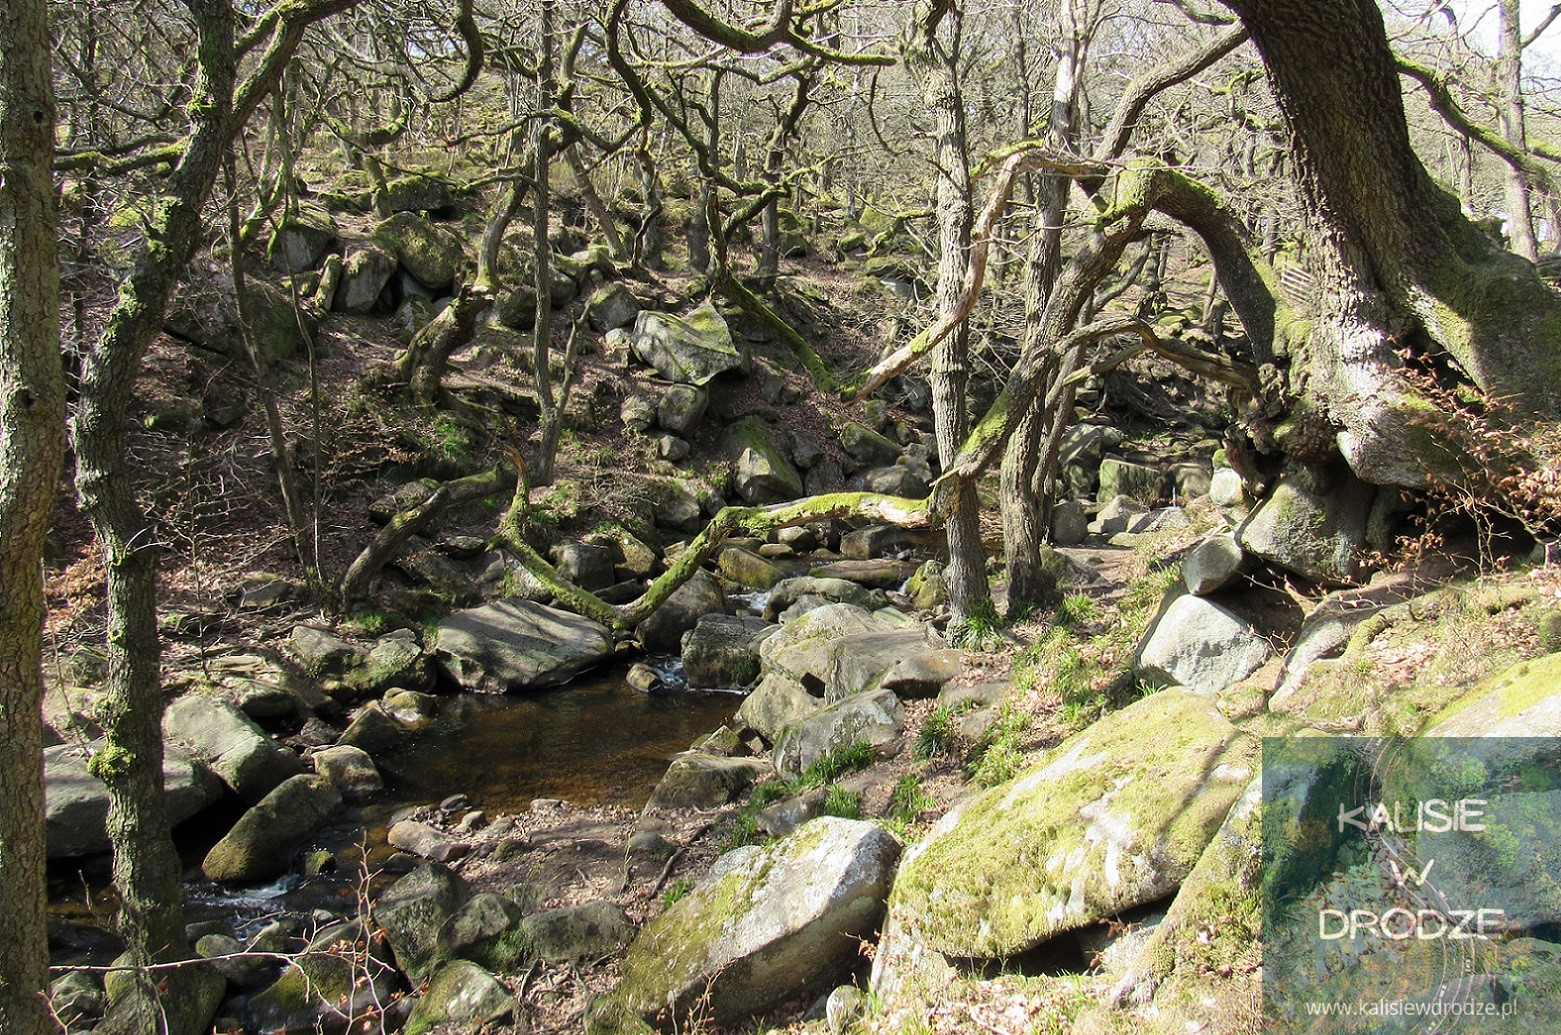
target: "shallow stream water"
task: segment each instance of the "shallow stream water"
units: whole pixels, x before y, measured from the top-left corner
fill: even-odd
[[[202,879],[198,868],[205,853],[227,824],[198,817],[176,832],[185,863],[189,919],[221,918],[239,933],[273,915],[322,908],[341,913],[353,911],[366,852],[369,869],[377,869],[392,852],[385,838],[393,819],[414,806],[437,803],[460,793],[490,818],[527,809],[535,798],[562,799],[579,806],[642,807],[674,755],[731,719],[742,699],[736,694],[675,689],[646,694],[625,683],[626,664],[618,664],[583,675],[564,688],[526,695],[444,697],[435,720],[398,751],[376,759],[388,789],[373,802],[343,810],[338,822],[318,833],[308,849],[328,849],[335,857],[334,871],[304,881],[294,874],[264,887],[222,889]],[[51,889],[56,915],[78,920],[107,916],[108,903],[91,890],[106,885],[105,858],[54,876]],[[676,666],[667,661],[662,667],[669,685],[679,687]]]

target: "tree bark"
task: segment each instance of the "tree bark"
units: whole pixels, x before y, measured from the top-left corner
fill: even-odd
[[[1420,488],[1430,481],[1463,481],[1466,453],[1447,429],[1442,410],[1406,379],[1406,360],[1430,375],[1475,386],[1516,410],[1542,420],[1561,416],[1561,298],[1540,280],[1531,264],[1495,246],[1460,213],[1458,202],[1435,185],[1411,148],[1402,96],[1381,13],[1374,0],[1221,0],[1245,23],[1265,62],[1275,97],[1291,134],[1294,173],[1310,226],[1314,270],[1322,293],[1316,323],[1290,355],[1297,404],[1282,432],[1281,448],[1292,457],[1322,461],[1336,449],[1368,483]]]
[[[968,270],[973,219],[964,108],[957,77],[958,40],[958,12],[953,3],[935,1],[917,6],[918,36],[907,51],[907,68],[918,79],[933,123],[934,165],[937,182],[936,217],[939,230],[940,259],[935,301],[938,312],[952,312],[960,302]],[[962,320],[932,352],[929,380],[933,398],[935,434],[941,464],[951,463],[970,431],[966,391],[968,380],[968,324]],[[959,625],[990,598],[979,526],[979,503],[972,486],[959,493],[946,524],[949,560],[945,573],[954,625]],[[939,26],[950,13],[955,14],[954,45],[946,46],[938,37]]]
[[[1508,144],[1521,151],[1527,151],[1527,124],[1522,73],[1523,44],[1519,0],[1501,0],[1499,7],[1499,42],[1497,56],[1497,71],[1501,98],[1500,121],[1503,135]],[[1505,171],[1508,206],[1509,239],[1512,250],[1532,261],[1538,260],[1538,247],[1535,234],[1530,184],[1521,169],[1509,166]]]
[[[0,17],[7,45],[0,49],[0,586],[0,784],[0,1031],[37,1035],[54,1031],[44,1000],[49,986],[46,922],[44,805],[42,771],[42,628],[45,612],[42,572],[43,545],[64,459],[65,389],[60,352],[58,230],[52,169],[55,123],[46,4],[41,0],[14,0]]]
[[[536,485],[551,485],[558,438],[563,417],[550,370],[551,343],[554,315],[551,294],[553,263],[549,241],[550,199],[550,165],[555,152],[552,119],[537,119],[534,149],[533,192],[533,255],[536,310],[533,332],[533,374],[540,410],[539,448],[531,470]],[[554,102],[554,17],[556,0],[539,0],[537,10],[540,23],[538,41],[540,59],[537,79],[538,111],[550,112]]]

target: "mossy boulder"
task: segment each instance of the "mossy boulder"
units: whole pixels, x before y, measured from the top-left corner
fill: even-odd
[[[904,729],[904,707],[892,691],[881,690],[857,695],[827,706],[804,717],[780,736],[774,747],[773,762],[776,772],[788,779],[797,779],[816,762],[827,757],[836,757],[854,745],[866,744],[876,748],[896,740]]]
[[[1427,735],[1445,737],[1561,737],[1561,652],[1528,661],[1524,661],[1481,683],[1443,713]]]
[[[473,895],[441,928],[437,937],[438,954],[441,958],[470,960],[495,973],[511,973],[525,957],[525,947],[519,929],[523,914],[520,908],[502,895],[491,893]]]
[[[332,303],[333,310],[349,314],[362,315],[374,312],[379,304],[381,295],[397,267],[397,259],[390,251],[370,243],[351,249],[343,259],[341,279]]]
[[[775,744],[786,731],[822,707],[822,700],[812,695],[798,682],[782,674],[772,673],[762,678],[758,685],[744,700],[738,711],[738,717],[744,724],[758,732],[768,743]]]
[[[292,855],[341,803],[343,794],[329,777],[311,774],[295,776],[282,783],[244,814],[229,832],[207,854],[202,864],[202,871],[208,879],[221,883],[250,883],[281,875],[289,869]]]
[[[163,727],[166,738],[186,748],[191,755],[205,764],[230,788],[247,802],[257,803],[285,780],[304,773],[305,767],[296,755],[272,741],[256,723],[227,701],[208,695],[193,693],[179,698],[168,706],[164,714]]]
[[[1117,457],[1107,457],[1102,460],[1099,470],[1099,486],[1097,499],[1103,504],[1120,496],[1147,506],[1167,496],[1168,474],[1163,468],[1136,463]]]
[[[725,596],[716,580],[710,573],[700,570],[668,597],[665,602],[637,627],[636,635],[647,651],[673,653],[679,649],[683,635],[696,626],[700,618],[706,615],[727,613]]]
[[[872,589],[844,578],[818,575],[789,577],[773,586],[765,603],[765,616],[773,621],[784,615],[793,618],[821,606],[834,603],[845,603],[870,611],[875,611],[888,605],[888,597],[882,590]],[[841,562],[846,563],[871,563],[867,562]]]
[[[164,325],[169,334],[198,346],[247,363],[248,355],[237,303],[237,294],[230,274],[214,272],[207,275],[187,278],[175,301],[171,304]],[[319,319],[313,304],[302,302],[296,306],[289,292],[252,277],[245,281],[250,337],[261,363],[268,365],[282,364],[306,352],[315,340]]]
[[[451,183],[443,177],[416,173],[388,180],[385,185],[385,200],[392,213],[409,212],[442,212],[453,207],[455,191]]]
[[[785,573],[767,560],[748,550],[735,546],[727,546],[718,554],[717,565],[720,573],[732,582],[744,588],[762,590],[771,588],[785,578]]]
[[[383,941],[371,936],[360,921],[332,924],[320,930],[309,942],[307,950],[285,969],[276,982],[252,996],[244,1010],[251,1031],[323,1031],[327,1033],[344,1033],[361,1019],[378,1018],[393,999],[397,982],[395,970]]]
[[[1245,551],[1310,580],[1321,583],[1336,584],[1353,582],[1359,566],[1359,554],[1366,545],[1368,523],[1376,496],[1376,488],[1360,481],[1346,471],[1340,471],[1326,489],[1311,484],[1311,479],[1293,474],[1284,475],[1269,495],[1236,530],[1236,540]]]
[[[791,836],[768,847],[749,846],[720,857],[697,887],[646,927],[625,955],[622,979],[609,1004],[594,1012],[590,1031],[634,1030],[603,1025],[612,1015],[626,1013],[667,1031],[687,1029],[692,1019],[706,1017],[719,1026],[733,1025],[805,994],[817,995],[839,984],[851,972],[862,940],[873,937],[901,845],[889,834],[871,823],[824,817],[804,825]]]
[[[643,307],[639,299],[621,282],[613,282],[598,288],[588,299],[586,305],[587,318],[591,327],[599,333],[605,332],[628,326],[640,316]]]
[[[951,811],[905,859],[892,896],[889,924],[905,940],[920,943],[946,958],[1000,959],[1018,955],[1061,933],[1096,923],[1172,894],[1188,876],[1234,803],[1256,772],[1257,744],[1220,715],[1211,701],[1185,690],[1170,688],[1109,715],[1048,753],[1041,763],[1014,780],[983,793]],[[881,954],[877,970],[903,964]]]
[[[736,343],[725,320],[712,304],[706,302],[682,318],[663,313],[641,312],[634,323],[632,346],[635,355],[670,382],[702,386],[726,371],[747,371],[748,358],[742,346]]]
[[[593,901],[529,914],[520,923],[520,936],[531,958],[552,962],[600,958],[619,952],[632,941],[636,929],[620,905],[606,901]]]
[[[295,274],[314,269],[327,250],[336,242],[338,232],[333,216],[324,206],[301,200],[293,210],[284,214],[268,243],[267,255],[273,266],[285,274]]]
[[[406,1035],[419,1035],[441,1025],[450,1025],[450,1030],[471,1031],[482,1030],[511,1016],[515,1009],[515,999],[493,975],[477,964],[466,960],[456,960],[441,967],[413,1008],[405,1029]]]
[[[684,634],[680,645],[688,686],[699,688],[739,688],[751,685],[759,678],[759,645],[778,627],[755,616],[706,615],[700,618],[695,628]]]
[[[731,758],[690,750],[676,756],[650,796],[648,807],[657,809],[714,808],[730,803],[756,782],[769,774],[770,768],[766,762],[750,758]]]
[[[451,288],[464,257],[460,241],[454,234],[434,224],[424,217],[410,212],[399,212],[382,222],[373,233],[373,242],[396,257],[400,263],[420,284],[433,291]]]
[[[842,429],[840,439],[842,448],[854,460],[861,464],[869,466],[893,464],[901,455],[900,445],[858,422],[850,422]]]
[[[389,887],[374,905],[374,917],[386,934],[397,963],[414,980],[426,979],[440,961],[440,932],[468,901],[470,892],[461,877],[438,863],[428,863],[411,872]]]

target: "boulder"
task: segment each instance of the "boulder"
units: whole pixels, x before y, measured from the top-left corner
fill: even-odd
[[[786,624],[760,646],[761,670],[766,674],[776,673],[784,675],[800,684],[811,693],[822,697],[835,682],[837,662],[844,640],[860,636],[874,636],[907,631],[905,626],[850,604],[840,603],[819,607]],[[911,625],[924,638],[922,642],[930,646],[929,631],[918,625]]]
[[[436,661],[450,678],[470,691],[494,693],[559,686],[611,655],[614,643],[606,627],[586,618],[529,601],[510,600],[458,612],[439,622],[435,653]]]
[[[1079,500],[1068,500],[1056,504],[1052,511],[1051,526],[1052,544],[1060,547],[1073,546],[1083,543],[1088,534],[1089,520],[1085,504]]]
[[[373,243],[396,257],[403,268],[423,286],[434,292],[451,288],[464,257],[460,241],[455,235],[413,212],[398,212],[382,222],[372,235]]]
[[[284,970],[275,983],[251,997],[245,1008],[249,1031],[325,1032],[329,1035],[343,1035],[350,1030],[360,1030],[356,1022],[363,1018],[376,1023],[396,992],[397,974],[382,941],[368,932],[360,921],[327,925],[310,940],[306,951]]]
[[[432,690],[435,685],[435,674],[432,660],[422,649],[411,630],[403,629],[381,636],[363,658],[343,675],[343,682],[364,695],[380,695],[394,688],[418,692]]]
[[[805,717],[780,736],[774,747],[773,760],[775,771],[787,779],[797,779],[815,762],[861,742],[876,747],[898,739],[904,727],[904,707],[892,691],[881,690],[851,697],[823,708]]]
[[[306,625],[297,625],[291,630],[285,649],[303,668],[308,675],[317,678],[342,675],[350,666],[359,660],[361,652],[357,646],[338,637],[326,630]]]
[[[385,185],[384,200],[392,213],[411,212],[438,212],[451,208],[454,203],[454,194],[451,183],[443,177],[418,173],[414,173],[388,180]]]
[[[839,560],[814,567],[809,574],[817,578],[842,579],[872,588],[883,589],[898,589],[916,571],[916,566],[910,562],[887,558],[864,560]]]
[[[845,558],[857,560],[880,558],[911,549],[914,545],[909,533],[904,529],[895,526],[881,525],[872,525],[850,532],[841,538],[840,552]]]
[[[717,557],[717,564],[719,572],[730,581],[748,589],[769,589],[784,579],[784,572],[758,555],[736,546],[727,546],[721,550]]]
[[[905,465],[896,464],[887,466],[866,469],[855,474],[847,483],[848,491],[867,492],[913,499],[923,499],[931,492],[929,479]]]
[[[1014,780],[970,798],[947,814],[905,858],[897,878],[873,975],[874,990],[891,994],[911,973],[937,981],[950,960],[999,960],[1017,956],[1062,933],[1080,929],[1166,897],[1184,881],[1257,771],[1257,743],[1221,717],[1211,700],[1181,689],[1168,689],[1112,713],[1047,753],[1040,763]]]
[[[756,504],[787,501],[801,497],[804,493],[802,478],[785,454],[782,433],[757,416],[747,416],[723,431],[720,440],[721,447],[734,464],[733,486],[740,497],[749,504]]]
[[[1211,501],[1223,511],[1232,511],[1239,510],[1243,517],[1250,510],[1252,501],[1248,495],[1242,478],[1234,469],[1223,467],[1216,470],[1211,479],[1208,495]]]
[[[438,936],[438,954],[441,958],[469,960],[497,973],[512,972],[526,955],[525,946],[520,933],[521,909],[502,895],[491,893],[473,895],[442,927]]]
[[[438,709],[438,699],[427,693],[397,688],[386,691],[381,703],[381,709],[386,715],[402,725],[415,726],[435,716]]]
[[[283,215],[268,244],[267,255],[273,266],[285,274],[296,274],[315,269],[325,252],[337,240],[337,228],[331,213],[322,206],[306,201],[300,201],[293,210]]]
[[[647,651],[673,653],[679,649],[683,634],[696,627],[700,618],[709,614],[724,614],[726,610],[725,596],[712,575],[701,570],[670,595],[666,601],[648,618],[637,627],[636,634]]]
[[[574,960],[597,959],[617,953],[634,940],[635,928],[622,908],[608,901],[593,901],[530,914],[520,922],[520,937],[532,958],[554,963]]]
[[[339,739],[340,744],[358,748],[371,755],[381,754],[393,750],[401,744],[408,731],[406,727],[389,714],[379,701],[370,702],[359,709]]]
[[[722,856],[695,889],[647,926],[625,955],[621,981],[608,1006],[595,1012],[587,1031],[623,1030],[602,1025],[615,1010],[670,1030],[683,1030],[693,1016],[707,1016],[717,1025],[730,1026],[804,995],[820,993],[839,984],[851,971],[863,940],[872,939],[901,845],[874,824],[824,817],[803,826],[789,838],[766,848],[751,846]]]
[[[622,282],[614,282],[597,289],[586,302],[587,319],[592,329],[600,333],[624,327],[634,322],[642,310],[641,303]]]
[[[244,814],[229,832],[207,854],[202,864],[202,871],[208,879],[221,883],[252,883],[278,876],[288,871],[292,855],[341,803],[341,791],[325,775],[296,775],[285,781]]]
[[[685,676],[691,688],[738,688],[752,685],[759,677],[759,645],[779,627],[755,616],[705,615],[700,617],[695,627],[682,636],[681,647]]]
[[[1098,500],[1104,503],[1121,496],[1147,506],[1166,496],[1167,473],[1164,469],[1136,463],[1114,457],[1105,457],[1100,466]]]
[[[465,960],[456,960],[442,966],[434,975],[427,989],[417,1001],[404,1029],[407,1035],[418,1035],[444,1025],[451,1026],[443,1030],[477,1031],[484,1030],[509,1018],[515,1012],[515,998],[493,975],[476,963]]]
[[[703,388],[678,384],[670,387],[662,396],[657,405],[657,421],[661,427],[677,435],[685,437],[691,433],[706,413],[709,405],[709,391]]]
[[[662,313],[642,312],[635,321],[632,344],[634,353],[665,379],[677,383],[703,386],[725,371],[745,371],[749,363],[741,346],[735,344],[726,322],[714,306],[707,302],[681,318]]]
[[[1138,651],[1134,666],[1139,678],[1156,683],[1178,685],[1203,694],[1215,694],[1245,679],[1275,655],[1270,640],[1247,620],[1208,599],[1188,594],[1176,597],[1151,626]]]
[[[789,729],[822,707],[822,700],[811,695],[797,682],[783,675],[773,673],[764,677],[757,686],[744,700],[737,713],[738,720],[759,733],[767,742],[774,744]]]
[[[684,752],[676,757],[650,796],[647,809],[715,808],[733,801],[751,786],[770,772],[770,765],[753,758],[731,758],[697,752]]]
[[[341,279],[332,304],[335,311],[356,315],[366,315],[376,310],[383,292],[396,270],[397,259],[391,252],[372,243],[348,251],[343,261]]]
[[[1561,736],[1561,652],[1517,664],[1480,683],[1460,700],[1445,710],[1426,735],[1438,737],[1504,737],[1549,738]]]
[[[305,766],[297,756],[274,742],[247,716],[227,701],[203,694],[188,694],[170,703],[164,714],[163,727],[166,738],[186,748],[190,755],[207,765],[225,784],[247,802],[257,803],[286,779],[305,773]]]
[[[1129,531],[1135,523],[1144,517],[1148,512],[1146,508],[1124,496],[1117,495],[1113,497],[1102,507],[1088,527],[1091,533],[1110,536]]]
[[[631,431],[645,433],[650,431],[656,418],[656,409],[649,399],[635,394],[629,394],[620,405],[619,414],[620,422]]]
[[[105,826],[110,801],[106,786],[89,771],[89,752],[101,751],[103,744],[97,742],[85,751],[73,745],[56,745],[43,749],[46,853],[50,859],[82,856],[109,850],[110,844]],[[219,800],[223,792],[222,784],[206,767],[175,751],[166,752],[163,763],[165,803],[170,825],[176,825]]]
[[[907,697],[931,696],[960,670],[959,652],[944,651],[936,633],[922,623],[913,623],[905,627],[840,636],[832,646],[833,664],[825,681],[825,700],[835,702],[879,688],[899,689]]]
[[[537,310],[537,295],[534,287],[528,284],[500,293],[494,303],[492,318],[504,326],[515,330],[528,331],[534,327]]]
[[[381,794],[385,787],[382,776],[367,752],[349,745],[340,745],[315,752],[311,759],[316,771],[334,784],[346,801],[363,801]]]
[[[391,328],[402,342],[410,342],[412,338],[434,318],[436,310],[432,301],[419,295],[408,295],[395,311],[390,322]]]
[[[686,533],[698,531],[704,522],[704,512],[696,495],[680,482],[664,482],[653,509],[654,519],[658,527]]]
[[[1206,596],[1228,586],[1246,568],[1248,557],[1237,542],[1233,534],[1213,535],[1200,542],[1190,551],[1183,564],[1183,581],[1188,591],[1196,596]]]
[[[374,916],[387,937],[398,966],[417,982],[427,978],[439,961],[439,933],[467,902],[470,896],[465,882],[457,875],[438,863],[428,863],[406,875],[386,889],[374,906]]]
[[[871,612],[888,605],[888,597],[880,590],[869,589],[855,582],[835,577],[802,576],[784,579],[773,586],[765,603],[765,617],[773,621],[800,601],[811,598],[817,607],[829,603],[846,603]]]
[[[934,610],[948,603],[949,597],[944,564],[935,560],[929,560],[921,565],[907,582],[905,588],[905,594],[910,599],[912,606],[920,610]]]
[[[848,456],[863,466],[881,466],[894,464],[901,454],[901,448],[898,444],[858,422],[850,422],[841,430],[841,446]]]
[[[560,574],[566,579],[587,590],[599,590],[613,584],[615,580],[612,551],[604,545],[581,542],[565,542],[558,546],[554,555],[554,562]]]
[[[212,271],[208,274],[187,279],[169,308],[164,327],[173,336],[247,364],[248,352],[237,307],[237,293],[230,273]],[[318,328],[318,317],[312,304],[296,307],[290,294],[255,277],[245,280],[250,337],[264,364],[282,364],[308,351]]]
[[[1318,492],[1301,476],[1289,474],[1282,477],[1270,494],[1236,530],[1237,541],[1248,552],[1307,579],[1326,584],[1352,583],[1358,568],[1358,555],[1367,543],[1367,526],[1376,494],[1375,487],[1360,481],[1346,471],[1340,471],[1326,491]]]
[[[675,463],[687,458],[691,454],[692,448],[686,440],[670,434],[666,434],[657,437],[656,442],[657,455],[664,460]]]
[[[470,853],[471,845],[442,830],[420,821],[405,819],[392,824],[387,834],[387,842],[397,849],[433,862],[448,863],[464,857]]]

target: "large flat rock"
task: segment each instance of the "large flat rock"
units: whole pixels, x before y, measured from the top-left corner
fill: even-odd
[[[435,652],[437,664],[453,681],[474,692],[500,693],[559,686],[612,654],[613,640],[606,627],[584,617],[529,601],[504,601],[454,613],[439,623]]]
[[[44,749],[47,854],[50,859],[81,856],[109,850],[110,844],[105,826],[109,805],[108,788],[89,771],[89,751],[67,744]],[[170,825],[184,821],[218,800],[223,792],[222,783],[202,765],[181,754],[170,752],[164,756],[165,799]]]

